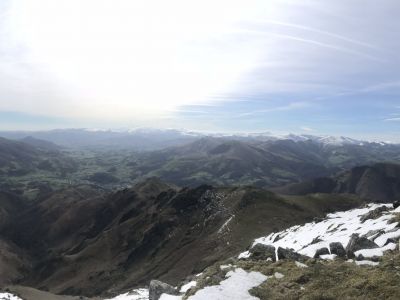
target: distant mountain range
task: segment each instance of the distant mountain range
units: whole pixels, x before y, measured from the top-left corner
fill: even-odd
[[[392,162],[400,161],[400,145],[373,143],[360,143],[345,139],[340,139],[341,143],[325,143],[328,139],[301,139],[297,141],[290,139],[258,140],[242,140],[227,138],[204,137],[183,146],[172,147],[161,150],[139,154],[131,160],[127,159],[127,163],[132,165],[132,174],[137,177],[150,176],[156,176],[179,185],[196,185],[204,183],[209,183],[219,185],[245,184],[263,187],[278,186],[307,179],[331,175],[335,173],[355,166],[387,161]]]
[[[171,129],[162,129],[141,128],[130,130],[106,130],[84,129],[62,129],[46,131],[1,131],[0,136],[11,139],[22,139],[28,137],[44,140],[54,143],[60,146],[74,148],[84,148],[127,149],[141,151],[159,150],[167,147],[178,146],[206,137],[222,138],[247,142],[256,141],[274,141],[279,140],[306,141],[310,140],[323,145],[355,145],[374,144],[374,142],[363,141],[345,137],[322,136],[308,135],[297,135],[293,134],[283,135],[275,135],[269,132],[259,133],[206,133],[191,131]],[[385,144],[383,141],[378,143]]]
[[[153,131],[139,130],[132,132],[117,133],[113,132],[92,132],[83,130],[41,132],[40,135],[53,134],[59,139],[66,138],[62,147],[53,141],[43,140],[33,136],[24,137],[20,136],[18,141],[0,138],[0,184],[14,179],[19,182],[24,175],[25,185],[32,181],[46,181],[55,186],[80,183],[92,183],[108,188],[128,187],[148,177],[158,177],[167,182],[181,186],[194,186],[202,184],[222,185],[251,185],[261,187],[275,187],[319,177],[329,176],[352,167],[380,162],[400,162],[400,144],[362,142],[347,138],[304,136],[271,137],[266,134],[261,136],[203,136],[175,131]],[[79,137],[87,143],[92,143],[92,148],[67,148]],[[155,148],[155,141],[160,150],[143,151],[144,148]],[[112,147],[107,137],[113,136],[113,142],[118,146]],[[96,141],[102,141],[103,145],[94,147]],[[129,148],[123,148],[129,144],[136,145]]]

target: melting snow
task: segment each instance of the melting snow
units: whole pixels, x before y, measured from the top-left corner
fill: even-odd
[[[318,256],[322,259],[327,260],[333,260],[338,256],[334,254],[327,254],[326,255],[322,255]]]
[[[258,272],[247,272],[240,268],[233,271],[228,272],[226,276],[227,278],[220,283],[220,285],[206,287],[196,292],[196,294],[188,298],[188,300],[211,300],[209,299],[218,300],[254,300],[259,299],[249,294],[248,291],[264,282],[268,277]]]
[[[364,260],[360,261],[356,261],[354,262],[358,265],[365,265],[376,266],[380,263],[376,262],[375,262],[367,260]]]
[[[236,215],[232,215],[221,227],[218,231],[218,233],[221,233],[228,225],[235,216]]]
[[[316,222],[308,223],[302,226],[297,225],[278,233],[273,233],[266,237],[259,238],[254,241],[253,246],[258,243],[275,246],[276,250],[278,247],[287,248],[291,248],[303,255],[313,257],[318,249],[325,247],[329,248],[330,242],[340,242],[345,248],[348,243],[352,234],[356,233],[362,236],[372,232],[378,232],[369,238],[381,247],[370,251],[361,250],[368,258],[370,253],[377,255],[383,255],[383,251],[393,249],[394,245],[384,246],[389,238],[396,238],[400,237],[400,229],[396,229],[397,223],[389,223],[388,221],[394,217],[393,212],[398,212],[398,209],[383,213],[382,216],[376,219],[369,219],[362,223],[360,218],[367,213],[379,207],[384,206],[392,207],[392,204],[369,204],[368,207],[341,212],[332,213],[327,215],[326,219],[320,222]],[[247,251],[240,254],[238,258],[246,258],[251,254]],[[332,259],[332,255],[326,255],[322,258],[328,259]]]
[[[162,294],[160,298],[158,299],[161,300],[182,300],[182,296],[177,296],[165,294]]]
[[[245,251],[245,252],[240,253],[238,257],[240,259],[245,259],[250,257],[251,253],[249,251]]]
[[[12,294],[8,293],[1,293],[0,291],[0,300],[22,300],[22,299]]]
[[[190,282],[182,286],[180,290],[181,293],[185,293],[191,288],[196,286],[197,284],[197,282],[195,281],[190,281]]]
[[[149,298],[149,293],[148,289],[136,289],[128,293],[122,294],[118,296],[113,298],[107,299],[105,300],[148,300]],[[0,300],[2,300],[1,297]]]
[[[297,261],[295,261],[296,266],[300,268],[307,268],[309,267],[305,264]]]

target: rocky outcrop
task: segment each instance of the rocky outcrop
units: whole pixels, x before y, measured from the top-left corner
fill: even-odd
[[[334,254],[338,256],[336,257],[342,257],[343,259],[346,255],[346,252],[343,246],[340,242],[333,242],[329,244],[329,246],[331,254]]]
[[[158,300],[161,296],[162,294],[177,295],[179,294],[177,290],[172,286],[166,283],[157,280],[153,280],[150,282],[149,289],[149,300]]]
[[[278,257],[278,259],[289,259],[304,262],[308,260],[308,258],[307,257],[296,252],[293,249],[285,248],[278,247],[277,253]]]
[[[321,248],[317,250],[314,256],[314,258],[318,258],[322,255],[329,255],[330,253],[328,248],[324,247],[325,248]]]
[[[251,259],[260,260],[269,260],[275,261],[276,259],[275,248],[274,246],[262,244],[258,243],[253,247],[249,250]]]
[[[350,239],[347,246],[346,247],[346,254],[348,258],[353,258],[355,257],[354,252],[355,252],[362,249],[369,249],[378,248],[379,246],[372,241],[364,237],[361,237],[357,234],[353,234]]]
[[[369,212],[364,215],[360,218],[360,220],[363,224],[366,220],[372,219],[376,219],[382,216],[384,212],[388,211],[389,209],[389,208],[385,206],[383,206],[376,208],[376,209]]]

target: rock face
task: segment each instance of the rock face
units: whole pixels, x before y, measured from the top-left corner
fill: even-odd
[[[276,261],[275,247],[270,245],[258,244],[257,244],[249,250],[250,254],[250,258],[257,260],[263,260],[272,259],[272,261]]]
[[[395,209],[399,207],[400,205],[400,200],[398,200],[393,203],[393,208]]]
[[[340,242],[333,242],[329,244],[331,254],[334,254],[340,257],[344,258],[346,256],[346,252],[343,246]]]
[[[307,257],[296,252],[293,249],[285,248],[278,247],[277,253],[278,255],[278,259],[289,259],[304,262],[305,260],[306,262],[308,258]]]
[[[364,237],[361,237],[357,234],[353,234],[350,239],[349,243],[346,247],[346,253],[348,258],[353,258],[355,257],[354,252],[355,252],[362,249],[369,249],[378,248],[379,246],[372,241]]]
[[[157,280],[153,280],[150,282],[149,289],[149,300],[158,300],[161,296],[162,294],[177,295],[178,295],[178,291],[173,287],[170,285]]]
[[[322,255],[329,255],[330,253],[328,248],[324,247],[325,248],[321,248],[317,250],[314,256],[314,258],[318,258]]]
[[[385,206],[383,206],[376,208],[376,209],[369,212],[364,215],[360,218],[360,220],[363,224],[366,220],[371,219],[376,219],[382,216],[383,212],[385,212],[389,210],[389,208]]]

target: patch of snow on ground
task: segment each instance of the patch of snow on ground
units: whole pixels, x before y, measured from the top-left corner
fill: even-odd
[[[247,272],[240,268],[233,271],[228,272],[226,276],[227,278],[220,283],[219,285],[206,287],[198,291],[192,296],[187,299],[189,300],[254,300],[259,299],[247,293],[249,290],[262,284],[268,277],[258,272]]]
[[[180,290],[180,293],[185,293],[191,288],[196,286],[197,284],[197,282],[195,281],[190,281],[190,282],[182,286]]]
[[[149,298],[149,293],[148,289],[136,289],[132,291],[124,294],[122,294],[113,298],[107,299],[105,300],[148,300]]]
[[[384,206],[392,207],[392,204],[370,204],[366,207],[347,211],[328,214],[323,221],[308,223],[302,226],[297,225],[278,233],[273,233],[266,237],[259,238],[254,241],[253,246],[258,243],[275,246],[276,250],[278,247],[287,248],[291,248],[295,251],[306,256],[313,257],[318,249],[325,247],[329,248],[330,242],[340,242],[345,248],[348,243],[352,234],[356,233],[362,236],[371,231],[377,231],[381,230],[385,233],[377,236],[374,240],[381,248],[382,252],[388,250],[384,246],[389,238],[398,238],[400,235],[400,229],[396,229],[397,223],[389,223],[388,221],[394,216],[393,214],[396,210],[386,212],[380,217],[376,219],[369,219],[362,223],[360,218],[367,213],[379,207]],[[247,251],[239,255],[239,258],[246,258],[251,254]],[[311,243],[318,239],[314,244]]]
[[[238,257],[238,259],[245,259],[250,257],[251,253],[249,251],[245,251],[245,252],[240,253]]]
[[[327,260],[333,260],[338,256],[334,254],[327,254],[326,255],[322,255],[318,256],[322,259]]]
[[[296,266],[300,268],[307,268],[309,267],[305,264],[297,261],[295,261]]]
[[[284,276],[282,273],[276,272],[275,271],[274,276],[276,279],[282,279]]]
[[[0,292],[0,300],[22,300],[22,299],[12,294],[8,293],[4,293]]]
[[[368,249],[363,249],[355,252],[355,256],[357,256],[361,254],[363,257],[368,258],[375,256],[383,256],[383,252],[387,250],[395,250],[396,246],[397,245],[393,243],[389,243],[389,244],[385,246],[380,248]]]
[[[182,296],[177,296],[165,294],[162,294],[160,298],[158,299],[161,300],[181,300],[182,298]]]
[[[218,233],[221,233],[228,225],[235,216],[233,214],[221,227],[218,231]]]
[[[379,265],[379,262],[375,262],[367,260],[364,260],[360,261],[356,261],[354,262],[358,265],[366,265],[375,266]]]

